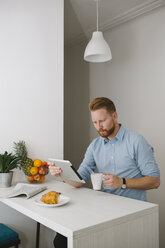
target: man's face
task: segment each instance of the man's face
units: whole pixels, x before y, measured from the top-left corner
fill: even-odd
[[[113,135],[117,122],[117,113],[115,112],[112,114],[108,113],[106,109],[102,108],[103,109],[94,110],[96,111],[91,111],[91,115],[92,121],[94,125],[94,126],[98,132],[101,137],[107,138],[112,135]]]

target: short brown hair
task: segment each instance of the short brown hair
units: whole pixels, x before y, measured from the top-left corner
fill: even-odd
[[[93,111],[103,108],[105,109],[111,114],[115,112],[116,112],[116,108],[114,104],[109,98],[103,97],[98,97],[94,99],[89,103],[89,110],[92,111]]]

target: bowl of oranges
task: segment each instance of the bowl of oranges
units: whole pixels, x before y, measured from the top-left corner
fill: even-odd
[[[27,178],[30,183],[37,182],[41,183],[45,180],[45,176],[48,174],[49,170],[47,162],[43,161],[42,161],[39,159],[35,159],[33,162],[33,166],[30,168],[28,178]]]

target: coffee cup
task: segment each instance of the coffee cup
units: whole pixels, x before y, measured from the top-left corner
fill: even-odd
[[[92,174],[91,175],[91,179],[92,185],[94,190],[101,190],[102,183],[103,175],[102,173],[94,173]]]

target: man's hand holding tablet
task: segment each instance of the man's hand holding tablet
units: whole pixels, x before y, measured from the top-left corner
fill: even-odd
[[[55,176],[60,177],[61,175],[62,169],[60,167],[54,166],[56,165],[52,162],[48,162],[49,168],[49,170],[52,176]]]
[[[49,167],[49,170],[52,176],[54,176],[58,177],[63,181],[68,184],[74,187],[78,188],[84,185],[85,182],[84,181],[79,179],[79,181],[76,181],[67,179],[67,176],[64,177],[62,176],[63,172],[62,168],[61,168],[54,163],[53,161],[49,161],[48,163]],[[79,173],[75,172],[75,169],[73,169],[73,166],[66,166],[67,170],[68,168],[72,168],[72,169],[68,171],[71,172],[72,172],[75,177],[75,173]],[[60,160],[56,160],[61,163],[64,161]],[[67,162],[71,163],[69,161],[65,161],[63,162]],[[52,160],[54,159],[50,159],[48,160]],[[67,174],[65,173],[64,173],[65,175]]]

